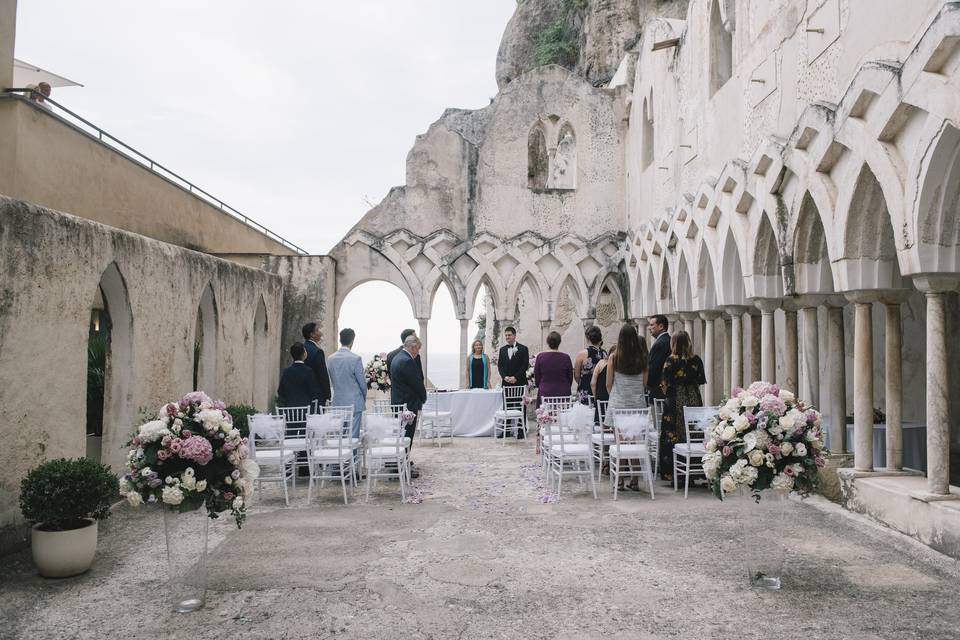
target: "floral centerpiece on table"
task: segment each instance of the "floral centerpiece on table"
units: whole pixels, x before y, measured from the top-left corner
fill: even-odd
[[[821,414],[795,398],[794,394],[767,382],[755,382],[746,389],[734,389],[733,396],[720,406],[715,427],[705,440],[706,454],[703,458],[703,467],[712,492],[718,497],[744,486],[756,496],[765,489],[794,491],[805,497],[817,487],[820,470],[826,463],[824,446],[821,437]]]
[[[235,428],[223,402],[213,400],[200,390],[161,407],[157,418],[142,425],[135,431],[128,445],[127,471],[120,482],[120,492],[133,507],[148,503],[162,504],[182,512],[193,510],[205,505],[209,516],[216,519],[221,512],[230,511],[239,528],[246,517],[247,499],[253,492],[253,481],[259,474],[259,466],[248,457],[247,439]]]
[[[376,355],[365,365],[364,372],[367,388],[373,390],[388,391],[391,386],[388,367],[386,361],[387,353],[381,353]]]

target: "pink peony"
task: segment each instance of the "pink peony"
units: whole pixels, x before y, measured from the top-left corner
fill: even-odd
[[[192,460],[196,462],[200,465],[205,465],[212,459],[213,455],[212,445],[206,438],[198,436],[194,436],[184,440],[180,454],[181,458]]]
[[[786,411],[786,404],[776,395],[769,394],[760,398],[760,410],[774,414],[778,417],[783,416]]]

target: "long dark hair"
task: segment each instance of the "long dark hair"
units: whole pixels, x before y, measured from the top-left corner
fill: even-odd
[[[640,374],[647,369],[648,353],[645,343],[640,340],[636,328],[629,324],[624,324],[619,332],[615,362],[615,372],[630,375]]]

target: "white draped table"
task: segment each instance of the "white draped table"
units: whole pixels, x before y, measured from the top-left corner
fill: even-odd
[[[502,408],[502,395],[501,390],[475,390],[462,390],[437,393],[438,410],[451,412],[454,435],[470,437],[492,436],[494,432],[494,421],[495,413]]]

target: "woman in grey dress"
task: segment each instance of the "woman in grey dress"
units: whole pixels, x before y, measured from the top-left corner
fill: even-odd
[[[606,385],[610,395],[605,418],[605,425],[612,429],[614,409],[635,409],[647,407],[645,379],[647,372],[648,353],[645,342],[640,340],[636,328],[629,324],[624,324],[619,333],[616,352],[608,358]],[[638,478],[634,476],[628,488],[639,491]]]

